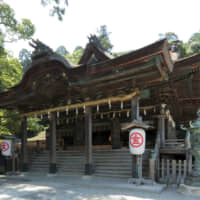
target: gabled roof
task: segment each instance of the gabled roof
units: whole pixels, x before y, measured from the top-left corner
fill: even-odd
[[[96,60],[96,62],[99,62],[111,59],[115,58],[111,55],[111,54],[104,49],[101,44],[97,37],[95,35],[91,35],[89,38],[89,43],[87,44],[83,54],[79,62],[79,64],[90,64],[90,60],[92,56],[95,56]]]
[[[70,99],[72,104],[79,102],[84,102],[89,101],[86,99],[94,100],[114,96],[126,95],[131,93],[136,88],[142,89],[147,88],[153,83],[159,82],[167,79],[168,75],[173,69],[173,64],[170,58],[166,40],[160,40],[150,45],[116,58],[104,60],[95,64],[82,64],[75,68],[72,67],[62,59],[58,59],[58,56],[50,51],[45,52],[44,54],[40,53],[36,58],[32,57],[33,61],[31,66],[24,75],[23,79],[17,86],[10,88],[8,92],[2,93],[0,95],[0,108],[17,109],[20,111],[41,110],[50,106],[66,105],[67,100]]]
[[[174,71],[179,71],[184,69],[182,68],[189,68],[187,67],[191,68],[192,66],[199,65],[200,61],[200,54],[195,54],[197,55],[194,55],[182,58],[177,60],[174,64]]]

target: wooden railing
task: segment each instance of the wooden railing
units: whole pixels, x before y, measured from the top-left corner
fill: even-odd
[[[185,160],[176,160],[164,159],[160,159],[162,160],[157,160],[157,173],[160,178],[159,177],[159,181],[164,183],[171,184],[179,184],[184,183],[184,179],[185,179],[188,173],[188,169],[190,171],[192,171],[192,162],[188,162]]]
[[[165,147],[180,147],[184,148],[185,146],[185,139],[168,139],[166,140],[165,141]]]

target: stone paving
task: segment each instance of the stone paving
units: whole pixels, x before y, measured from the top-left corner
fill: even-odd
[[[166,189],[160,193],[149,192],[145,192],[141,190],[137,190],[123,187],[127,184],[127,180],[105,179],[93,177],[92,178],[86,177],[51,176],[41,175],[34,175],[26,174],[28,175],[15,177],[13,176],[0,176],[0,200],[69,200],[133,200],[196,200],[200,198],[188,196],[178,193],[176,187],[171,187]]]

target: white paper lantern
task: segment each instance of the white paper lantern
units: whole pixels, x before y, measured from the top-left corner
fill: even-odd
[[[2,155],[5,156],[11,156],[12,154],[12,141],[10,140],[3,140],[1,146]]]
[[[131,130],[129,134],[129,149],[131,154],[136,155],[140,155],[144,153],[145,151],[146,135],[144,130],[140,128],[136,128],[132,130]]]

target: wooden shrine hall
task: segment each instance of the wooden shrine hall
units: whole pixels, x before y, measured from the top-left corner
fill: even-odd
[[[187,159],[187,149],[184,145],[184,138],[178,138],[177,129],[180,124],[186,124],[196,118],[196,112],[200,105],[200,54],[188,58],[172,61],[170,54],[173,53],[168,45],[167,39],[161,40],[149,45],[121,56],[115,57],[104,50],[95,36],[91,36],[78,65],[73,64],[39,41],[33,41],[32,45],[35,49],[32,55],[32,62],[25,72],[23,78],[19,84],[5,92],[0,94],[0,108],[17,111],[22,120],[22,144],[21,148],[22,158],[22,171],[43,171],[47,173],[72,173],[105,176],[128,177],[135,176],[135,161],[131,156],[128,149],[128,131],[122,129],[134,121],[145,123],[150,127],[146,132],[146,150],[143,156],[143,176],[148,177],[152,176],[151,172],[157,170],[157,165],[150,166],[149,159],[159,160],[163,158],[175,158]],[[46,134],[46,149],[38,153],[29,154],[27,143],[27,121],[29,117],[37,117],[50,124]]]

